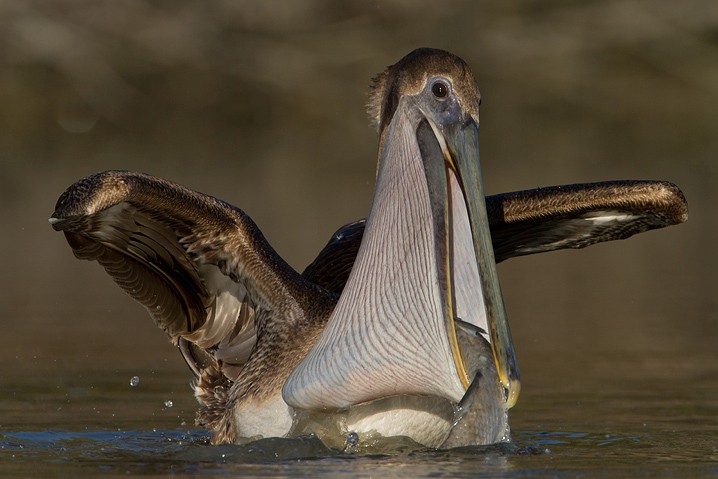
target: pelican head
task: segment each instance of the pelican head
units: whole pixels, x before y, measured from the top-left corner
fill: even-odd
[[[490,342],[497,378],[504,389],[507,408],[515,404],[520,388],[520,379],[496,270],[480,172],[478,133],[480,95],[468,65],[458,57],[442,50],[417,49],[376,77],[369,102],[369,114],[380,133],[376,187],[371,210],[357,258],[341,297],[318,341],[284,384],[283,399],[292,407],[307,410],[342,410],[373,400],[401,395],[439,397],[458,405],[476,374],[468,344],[461,339],[460,325],[470,325]]]

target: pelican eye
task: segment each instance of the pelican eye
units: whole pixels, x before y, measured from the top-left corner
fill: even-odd
[[[431,88],[433,95],[437,98],[443,98],[447,96],[449,92],[449,86],[445,82],[441,81],[436,81]]]

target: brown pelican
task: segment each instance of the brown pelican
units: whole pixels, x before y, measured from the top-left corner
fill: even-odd
[[[519,397],[520,379],[496,271],[496,263],[511,257],[564,248],[578,248],[685,221],[687,205],[678,187],[663,181],[629,181],[562,186],[484,197],[479,167],[478,134],[480,95],[469,67],[459,58],[442,50],[418,49],[375,77],[369,104],[369,116],[380,132],[376,188],[369,218],[342,227],[302,275],[295,271],[276,254],[251,219],[233,205],[164,180],[138,173],[109,171],[83,178],[63,193],[50,220],[54,229],[63,231],[77,258],[98,261],[123,290],[145,306],[157,325],[167,333],[194,373],[193,389],[199,402],[198,423],[211,431],[214,443],[230,443],[261,437],[315,433],[330,445],[341,445],[347,434],[409,437],[430,448],[491,443],[507,438],[507,410]]]

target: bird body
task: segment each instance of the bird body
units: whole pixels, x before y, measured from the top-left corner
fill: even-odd
[[[507,412],[519,396],[520,380],[495,264],[511,257],[565,248],[576,248],[682,222],[687,216],[685,198],[675,185],[658,181],[632,181],[560,186],[484,197],[480,172],[477,131],[480,96],[469,67],[460,58],[441,50],[421,49],[411,53],[376,77],[369,104],[370,119],[380,132],[376,191],[368,218],[341,227],[302,275],[290,267],[272,248],[246,213],[220,200],[149,175],[122,171],[99,172],[73,184],[60,198],[49,222],[63,233],[77,258],[98,261],[121,288],[142,304],[179,349],[194,375],[193,388],[199,404],[197,423],[211,431],[214,443],[239,442],[263,437],[316,433],[328,444],[340,447],[351,432],[361,437],[402,435],[430,448],[499,442],[508,438]]]

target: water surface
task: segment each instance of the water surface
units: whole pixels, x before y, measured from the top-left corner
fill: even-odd
[[[580,370],[562,367],[550,358],[539,358],[554,371],[548,374],[528,368],[534,376],[511,416],[512,443],[483,447],[468,447],[445,451],[413,450],[398,440],[388,452],[376,453],[369,445],[353,454],[327,448],[315,438],[267,439],[240,446],[210,446],[208,433],[193,427],[193,399],[185,386],[188,373],[178,370],[162,370],[140,375],[138,384],[131,386],[132,371],[110,370],[51,374],[41,382],[18,376],[5,383],[1,397],[5,419],[0,426],[1,472],[22,475],[108,475],[132,473],[146,475],[239,474],[251,477],[373,477],[549,477],[715,477],[718,473],[718,388],[715,381],[718,368],[706,355],[681,356],[641,354],[632,357],[597,355],[590,360],[603,362],[610,374],[584,374],[587,358],[575,357]],[[651,365],[635,366],[638,359]],[[562,373],[564,383],[556,383]]]

